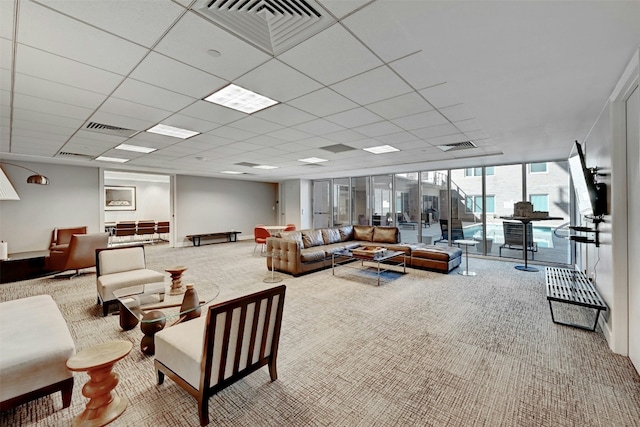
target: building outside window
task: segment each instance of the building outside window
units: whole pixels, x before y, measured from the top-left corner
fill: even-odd
[[[465,209],[467,213],[482,213],[483,207],[483,200],[482,195],[473,195],[471,196],[467,196],[465,200]],[[486,209],[485,209],[487,213],[495,213],[495,196],[491,195],[492,196],[486,196],[485,201],[486,205]]]
[[[546,161],[541,163],[533,163],[529,164],[530,172],[531,173],[546,173],[547,171],[547,165]]]
[[[466,168],[465,171],[465,177],[474,176],[482,177],[482,169],[481,167],[477,167],[475,168]],[[485,168],[486,170],[486,175],[494,175],[494,168],[493,166],[489,166]]]
[[[529,198],[531,203],[532,203],[535,211],[544,211],[549,212],[548,194],[530,194]]]

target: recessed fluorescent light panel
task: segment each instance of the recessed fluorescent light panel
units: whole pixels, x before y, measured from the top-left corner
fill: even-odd
[[[226,170],[224,171],[220,171],[220,173],[224,174],[237,175],[241,174],[245,174],[245,172],[235,171],[230,170]]]
[[[155,148],[139,146],[127,144],[121,144],[117,146],[116,145],[115,149],[143,153],[150,153],[156,151],[157,149]]]
[[[249,114],[262,110],[279,102],[233,84],[229,85],[205,98],[204,100]]]
[[[159,124],[147,130],[147,132],[153,133],[184,139],[194,136],[199,134],[201,132],[197,132],[179,128],[161,124]]]
[[[307,163],[311,163],[311,164],[315,163],[319,163],[328,161],[329,160],[315,157],[309,157],[311,158],[299,159],[298,160],[298,161]]]
[[[100,161],[110,162],[119,163],[124,163],[129,161],[129,159],[117,158],[102,156],[98,156],[100,157],[95,158],[95,160]]]
[[[279,168],[277,166],[263,165],[256,165],[258,166],[253,166],[254,168],[259,169],[264,169],[266,170],[275,169]]]
[[[372,147],[368,148],[364,148],[365,151],[375,154],[380,154],[398,151],[400,151],[400,150],[396,148],[389,145],[384,145],[380,146]]]

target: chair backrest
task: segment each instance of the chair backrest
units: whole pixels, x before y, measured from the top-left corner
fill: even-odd
[[[154,234],[156,230],[156,224],[154,220],[146,220],[142,221],[138,221],[137,224],[137,229],[136,233],[140,235]]]
[[[51,246],[62,245],[67,245],[70,243],[71,239],[74,234],[87,234],[87,226],[78,226],[80,227],[60,228],[55,228],[53,232]]]
[[[134,270],[142,269],[146,268],[144,245],[137,245],[133,246],[108,248],[95,251],[95,263],[98,277],[102,275]]]
[[[271,237],[271,233],[266,228],[260,227],[255,227],[254,230],[254,237],[256,241],[260,240],[264,240],[269,237]]]
[[[109,240],[109,233],[104,232],[102,233],[74,234],[71,238],[67,252],[67,257],[65,265],[65,270],[88,268],[96,265],[96,260],[95,253],[96,249],[107,248]]]
[[[117,223],[116,222],[115,235],[118,236],[131,236],[136,234],[136,221],[122,221]]]
[[[503,226],[504,238],[505,244],[512,246],[516,246],[523,247],[523,223],[519,222],[514,222],[504,221]],[[532,224],[528,222],[527,227],[527,241],[530,248],[534,246]]]
[[[295,231],[296,229],[296,225],[294,224],[287,224],[283,231]]]
[[[170,228],[170,224],[169,221],[158,221],[157,226],[157,233],[160,234],[164,234],[169,233]]]
[[[286,287],[281,285],[276,287],[217,304],[209,307],[206,322],[203,354],[204,368],[201,373],[200,390],[211,389],[212,395],[229,384],[276,359],[277,355]]]
[[[451,219],[451,235],[452,241],[464,239],[464,234],[461,220],[455,219]],[[442,234],[442,240],[448,240],[449,220],[445,219],[440,219],[439,221]]]

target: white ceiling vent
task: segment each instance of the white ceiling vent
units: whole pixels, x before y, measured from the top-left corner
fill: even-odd
[[[89,155],[62,151],[57,153],[56,157],[65,157],[81,159],[92,159],[96,156],[91,156]]]
[[[465,142],[461,142],[443,145],[438,145],[437,147],[446,152],[453,151],[464,150],[468,149],[477,148],[477,146],[471,141],[463,141]]]
[[[230,31],[274,55],[281,53],[325,29],[336,21],[329,15],[313,0],[213,0],[198,11]]]
[[[90,122],[85,126],[84,130],[116,136],[131,137],[139,131],[99,123],[94,122]]]

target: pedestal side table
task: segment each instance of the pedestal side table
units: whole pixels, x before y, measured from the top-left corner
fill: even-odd
[[[469,246],[476,246],[479,242],[475,240],[467,240],[461,239],[459,240],[455,240],[454,242],[455,244],[464,245],[465,247],[465,251],[466,265],[465,270],[461,271],[459,271],[459,274],[467,276],[475,276],[476,272],[469,271],[468,262],[469,261],[468,256],[468,250]]]
[[[111,371],[114,364],[128,355],[132,348],[132,342],[120,340],[102,343],[83,350],[68,359],[67,366],[71,371],[86,371],[91,379],[83,386],[82,395],[90,399],[84,411],[73,419],[71,426],[88,427],[96,427],[108,424],[120,416],[128,406],[128,398],[116,395],[113,391],[119,381],[118,374]]]

